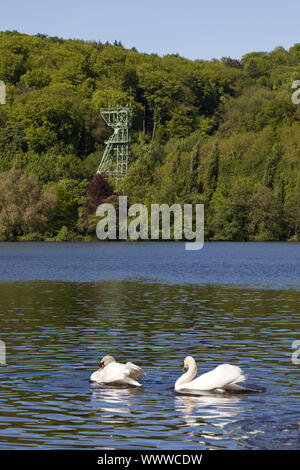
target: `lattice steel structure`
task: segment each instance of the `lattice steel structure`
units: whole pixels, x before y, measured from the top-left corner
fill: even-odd
[[[130,131],[132,123],[132,108],[130,104],[124,107],[119,106],[115,107],[101,108],[100,112],[107,125],[113,128],[114,132],[105,143],[106,147],[102,159],[98,168],[97,173],[105,173],[110,176],[113,176],[117,178],[121,178],[125,176],[129,165],[130,153]]]

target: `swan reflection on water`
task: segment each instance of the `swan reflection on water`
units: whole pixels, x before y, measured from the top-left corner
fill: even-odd
[[[132,398],[139,395],[143,394],[143,389],[138,387],[112,386],[91,384],[92,392],[92,400],[99,411],[100,410],[106,413],[131,413],[130,407],[132,404]]]
[[[177,412],[182,414],[183,419],[188,426],[200,426],[209,422],[212,417],[213,419],[214,425],[221,427],[233,422],[241,414],[242,410],[241,401],[244,398],[240,395],[222,395],[210,392],[201,392],[197,391],[197,393],[179,394],[177,393],[175,397],[175,408]]]

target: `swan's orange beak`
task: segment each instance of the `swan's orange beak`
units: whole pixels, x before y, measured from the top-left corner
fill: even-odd
[[[104,367],[104,363],[102,361],[100,364],[100,369],[101,371]]]
[[[183,370],[184,374],[187,370],[187,369],[184,365]]]

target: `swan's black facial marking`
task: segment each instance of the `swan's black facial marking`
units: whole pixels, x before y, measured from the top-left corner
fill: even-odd
[[[100,362],[100,369],[101,371],[104,367],[104,362]]]

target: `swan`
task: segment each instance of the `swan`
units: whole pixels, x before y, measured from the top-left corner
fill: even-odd
[[[102,358],[100,362],[100,368],[96,371],[91,374],[90,380],[101,384],[118,385],[129,385],[139,387],[142,385],[137,381],[146,375],[145,371],[138,366],[130,362],[128,362],[125,364],[118,363],[112,356],[107,355]]]
[[[201,375],[195,379],[197,372],[197,367],[195,359],[191,356],[187,356],[184,361],[184,374],[175,382],[175,391],[187,390],[202,391],[215,391],[219,392],[232,391],[238,391],[245,390],[245,388],[237,384],[237,382],[242,382],[247,379],[240,367],[229,364],[221,364],[214,369]]]

